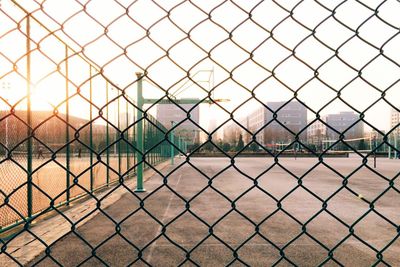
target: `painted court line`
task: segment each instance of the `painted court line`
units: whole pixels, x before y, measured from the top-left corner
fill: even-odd
[[[163,224],[166,216],[169,212],[171,205],[173,198],[174,200],[175,195],[171,191],[171,195],[169,199],[167,207],[162,217],[161,221]],[[154,242],[150,247],[149,255],[147,260],[145,261],[149,262],[151,261],[153,253],[157,243],[158,239],[154,241]],[[158,236],[158,233],[161,232],[162,228],[162,226],[160,225],[157,230],[155,235],[153,239]],[[178,178],[178,180],[175,185],[176,186],[178,185],[181,179],[182,175],[181,173]]]

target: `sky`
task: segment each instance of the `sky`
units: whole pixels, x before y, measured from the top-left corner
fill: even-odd
[[[229,118],[231,111],[237,119],[247,114],[268,101],[288,101],[297,92],[297,97],[316,113],[341,91],[342,100],[336,100],[320,111],[322,115],[351,110],[346,103],[361,111],[378,101],[365,115],[366,120],[380,129],[389,130],[390,105],[379,99],[387,88],[385,98],[397,107],[400,103],[400,86],[397,82],[400,76],[400,38],[398,34],[400,25],[400,2],[389,0],[379,7],[378,17],[374,11],[382,1],[346,1],[320,0],[291,1],[287,0],[267,1],[240,0],[232,1],[213,1],[209,0],[185,1],[166,0],[150,1],[101,0],[83,1],[30,0],[17,2],[68,45],[69,84],[70,108],[72,115],[86,117],[89,111],[89,77],[96,76],[92,80],[92,100],[95,104],[94,112],[106,103],[105,93],[106,85],[105,77],[114,84],[109,86],[124,89],[130,98],[135,99],[136,90],[135,71],[148,72],[144,85],[144,97],[149,98],[160,98],[180,87],[190,74],[198,84],[190,86],[178,97],[185,98],[205,98],[212,87],[214,99],[229,99],[229,102],[220,102],[221,106],[201,104],[201,125],[206,128],[211,118],[219,123]],[[49,109],[59,104],[61,112],[65,107],[62,101],[66,98],[65,81],[65,46],[35,21],[31,20],[31,47],[40,49],[32,53],[32,89],[33,109]],[[9,0],[2,0],[0,18],[0,94],[15,104],[26,96],[26,56],[25,21],[21,21],[19,31],[16,24],[25,14]],[[1,87],[2,82],[8,82],[13,86],[9,91],[6,86]],[[97,66],[92,71],[85,59]],[[111,114],[116,113],[116,104],[111,104]],[[16,62],[18,72],[13,72],[13,65],[9,62]],[[309,120],[315,117],[314,112],[308,111]],[[113,90],[109,98],[115,97],[118,90]],[[22,100],[18,106],[22,108],[27,104]],[[155,115],[155,106],[148,111]],[[335,17],[330,16],[335,7]],[[78,87],[81,95],[75,95]],[[74,55],[72,49],[80,53]],[[360,69],[362,74],[357,79]]]

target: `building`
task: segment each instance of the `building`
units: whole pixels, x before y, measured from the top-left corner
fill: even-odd
[[[344,111],[337,114],[330,114],[326,116],[326,122],[329,126],[326,131],[327,138],[335,140],[339,138],[339,134],[337,132],[344,134],[344,139],[361,138],[364,136],[363,129],[363,123],[360,119],[359,114],[349,111]]]
[[[213,131],[212,139],[213,137],[213,140],[220,140],[222,138],[221,133],[222,132],[221,129],[220,129],[216,119],[210,119],[209,124],[207,130],[210,135]]]
[[[340,134],[344,133],[344,139],[347,140],[347,144],[352,146],[358,149],[364,149],[365,140],[361,138],[365,138],[364,134],[363,123],[359,120],[359,115],[353,112],[349,112],[341,112],[337,114],[329,114],[321,118],[321,121],[316,121],[307,128],[307,140],[309,144],[313,144],[318,151],[324,148],[324,145],[332,144],[334,141],[339,139]],[[349,148],[345,145],[340,143],[335,145],[335,149],[347,150]],[[350,140],[348,139],[360,139],[360,140]],[[336,133],[335,130],[340,133]]]
[[[256,135],[257,142],[266,147],[272,144],[280,142],[286,143],[294,140],[296,134],[300,133],[300,140],[305,142],[307,138],[306,130],[302,131],[307,126],[307,109],[300,103],[296,101],[289,102],[267,102],[266,105],[269,109],[263,106],[255,110],[239,121],[244,127],[253,133],[259,132]],[[245,143],[251,142],[252,136],[235,124],[231,124],[224,128],[224,139],[228,141],[233,138],[237,138],[238,134],[242,134]],[[275,112],[277,117],[274,119]]]
[[[264,138],[268,142],[289,142],[294,140],[296,138],[293,134],[300,134],[300,140],[306,143],[307,135],[306,130],[302,131],[306,127],[307,123],[307,111],[306,107],[299,102],[295,101],[289,102],[268,102],[267,105],[274,113],[268,110],[266,114],[266,122],[270,122],[266,129]],[[274,114],[275,112],[278,118],[274,119]],[[289,132],[288,129],[293,132],[294,133]]]
[[[313,123],[307,127],[307,141],[308,143],[316,145],[318,149],[322,148],[322,142],[325,138],[326,140],[327,132],[327,127],[325,123],[324,122],[326,121],[326,117],[323,117],[322,120],[318,120]]]
[[[392,109],[391,112],[391,120],[390,125],[391,129],[395,129],[392,133],[396,135],[397,136],[399,136],[400,132],[400,125],[399,127],[400,121],[400,111],[399,113],[396,109]]]
[[[252,112],[247,118],[249,118],[247,120],[248,130],[252,132],[253,133],[255,133],[260,129],[266,124],[266,115],[265,108],[261,107]],[[262,129],[259,134],[256,134],[256,138],[257,142],[263,145],[265,145],[264,135],[264,131]],[[247,133],[246,136],[248,135]]]
[[[300,140],[305,142],[307,138],[307,134],[306,131],[301,131],[307,126],[307,108],[297,101],[292,101],[290,102],[267,102],[266,105],[269,108],[262,107],[256,110],[249,115],[248,128],[250,131],[255,132],[264,127],[256,137],[259,142],[264,145],[280,142],[286,143],[295,140],[295,135],[300,134]],[[274,114],[276,114],[276,118],[274,118]]]
[[[194,104],[180,104],[179,106],[174,104],[158,104],[157,107],[156,117],[159,122],[164,125],[167,129],[171,129],[171,123],[172,121],[177,124],[183,122],[176,129],[174,133],[179,136],[183,137],[187,142],[192,144],[200,142],[200,137],[201,133],[199,127],[192,122],[199,124],[200,118],[199,105],[194,108]],[[190,119],[193,121],[187,120],[188,114],[190,114]]]

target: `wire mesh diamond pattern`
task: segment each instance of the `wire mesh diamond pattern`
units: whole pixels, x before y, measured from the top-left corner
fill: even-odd
[[[398,20],[399,2],[394,0],[374,1],[281,0],[265,1],[221,0],[217,1],[97,0],[32,0],[26,1],[0,0],[0,231],[0,266],[81,266],[243,266],[400,266],[400,218],[397,211],[400,203],[398,156],[399,129],[400,25]]]

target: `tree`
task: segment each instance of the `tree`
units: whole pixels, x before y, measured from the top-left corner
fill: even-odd
[[[194,144],[189,144],[187,148],[189,152],[192,152],[197,149],[200,145],[199,143],[192,143]]]
[[[314,144],[309,144],[307,145],[310,150],[314,152],[317,152],[317,146]]]
[[[244,148],[244,146],[243,137],[241,133],[239,136],[238,144],[237,142],[236,150],[238,151]]]
[[[224,144],[223,142],[222,149],[225,153],[226,152],[230,151],[231,147],[231,145],[229,143],[225,142]]]
[[[207,141],[207,143],[203,146],[204,150],[209,151],[214,151],[215,148],[213,144],[209,141]]]
[[[257,143],[253,142],[249,147],[250,151],[256,152],[256,150],[257,152],[259,147]]]

